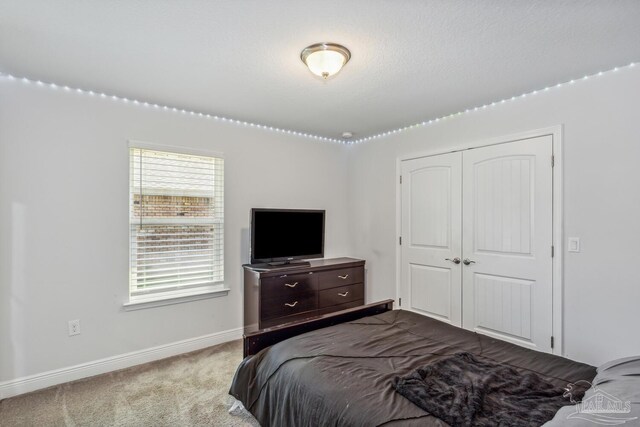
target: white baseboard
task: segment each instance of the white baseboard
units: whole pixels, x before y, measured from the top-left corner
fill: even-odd
[[[0,400],[67,382],[89,377],[165,358],[197,350],[230,341],[242,338],[243,327],[184,340],[93,361],[65,368],[58,369],[3,382],[0,383]]]

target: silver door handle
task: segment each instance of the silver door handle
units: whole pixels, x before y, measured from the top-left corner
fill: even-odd
[[[286,283],[284,284],[286,287],[295,288],[298,283],[299,282],[296,282],[292,284]]]
[[[342,297],[346,297],[347,296],[349,292],[348,291],[343,293],[338,293],[338,295]]]
[[[285,303],[285,306],[291,307],[295,307],[298,303],[298,301],[295,301],[295,302],[291,304],[289,303]]]
[[[463,264],[468,266],[469,265],[477,262],[474,261],[469,259],[470,258],[466,258],[462,261],[463,263]]]
[[[448,258],[447,258],[444,260],[450,261],[457,265],[458,263],[459,265],[461,261],[459,257],[456,257],[452,259]]]
[[[343,276],[338,275],[339,278],[342,279],[347,279],[349,275],[347,274],[346,274]]]

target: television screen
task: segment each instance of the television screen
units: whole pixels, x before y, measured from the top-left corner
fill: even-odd
[[[325,210],[256,209],[252,209],[251,236],[251,263],[262,262],[286,261],[294,259],[317,258],[324,256],[324,226]]]

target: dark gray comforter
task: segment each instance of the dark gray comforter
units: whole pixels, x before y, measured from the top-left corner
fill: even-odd
[[[533,372],[553,385],[561,388],[581,380],[591,381],[596,373],[594,367],[551,355],[537,352],[468,331],[410,312],[395,310],[378,315],[314,331],[286,340],[244,360],[238,368],[230,391],[256,418],[262,426],[356,426],[399,425],[444,426],[448,424],[415,405],[395,391],[393,383],[395,377],[406,375],[418,368],[460,352],[466,352],[513,368],[523,374]]]

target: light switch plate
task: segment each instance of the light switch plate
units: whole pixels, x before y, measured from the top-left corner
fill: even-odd
[[[580,238],[576,237],[569,237],[568,240],[568,252],[580,252]]]

